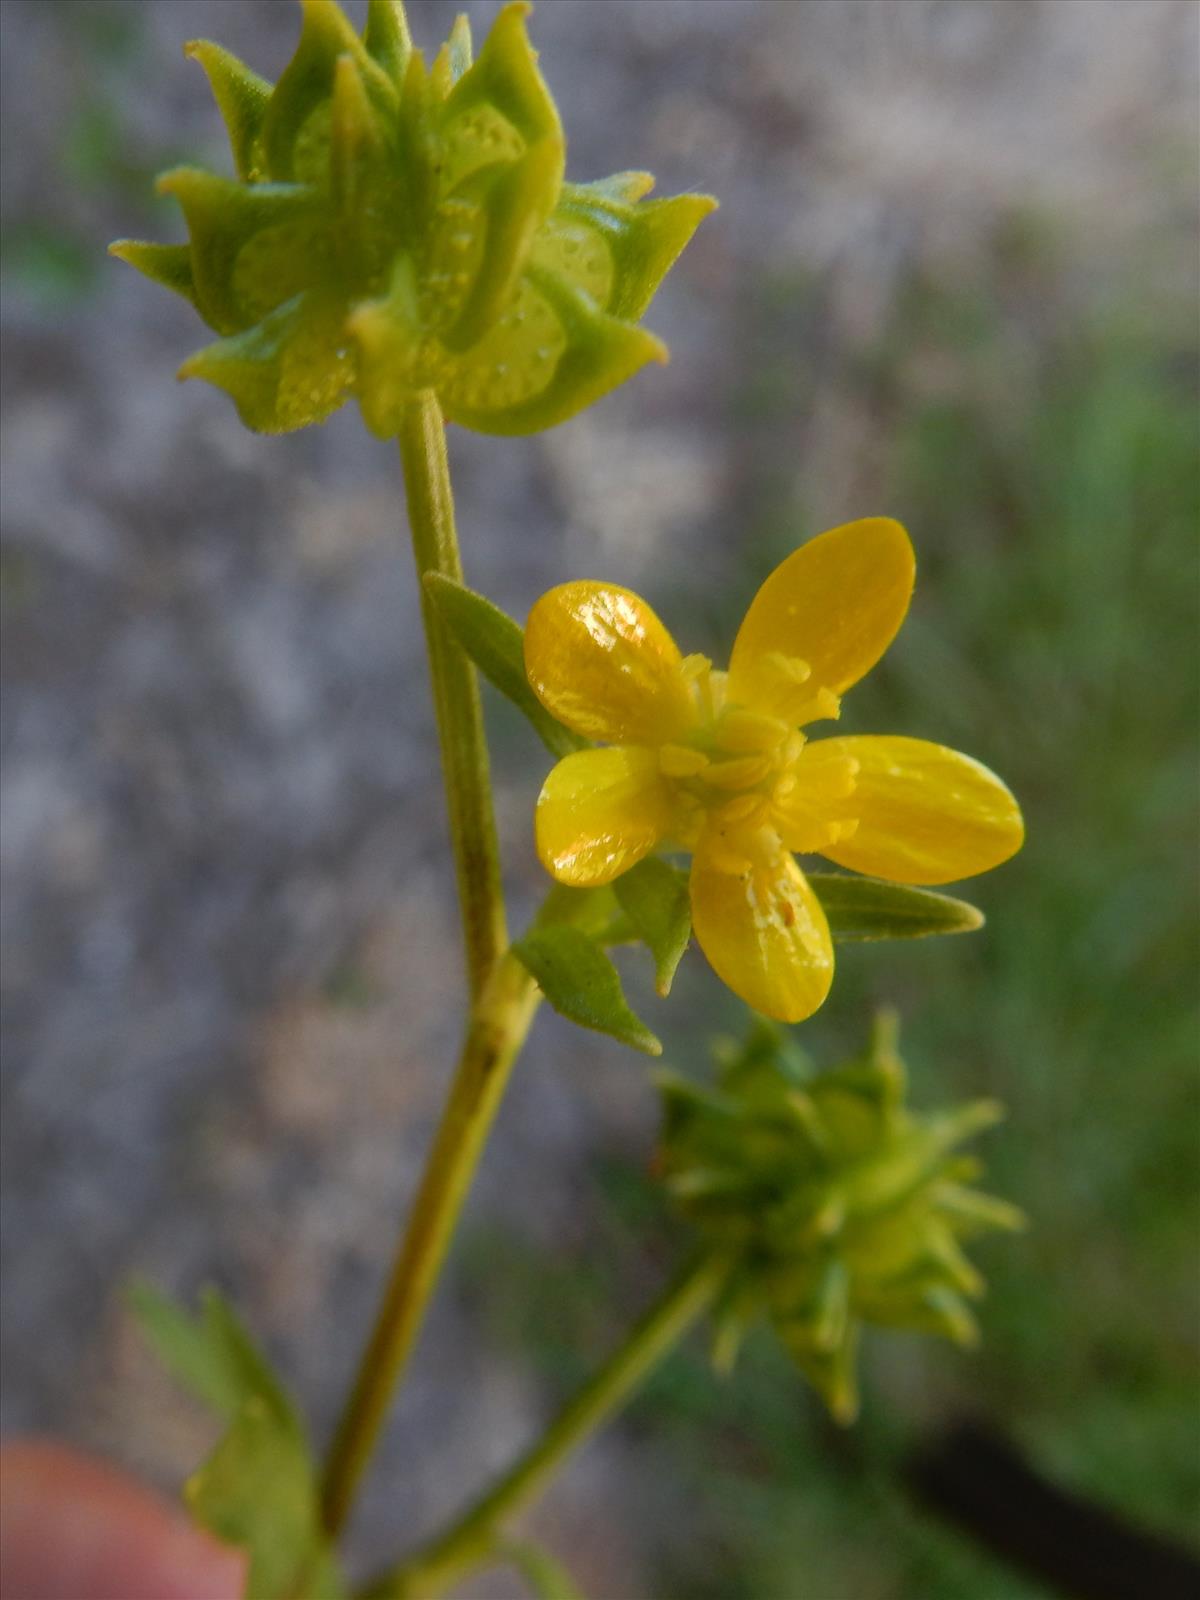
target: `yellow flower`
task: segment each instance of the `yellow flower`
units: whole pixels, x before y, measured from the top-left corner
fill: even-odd
[[[792,853],[818,853],[851,870],[904,884],[939,885],[992,868],[1011,856],[1024,840],[1020,809],[1007,787],[977,760],[936,744],[906,737],[866,736],[810,740],[801,728],[840,713],[840,695],[869,671],[896,635],[910,602],[916,561],[906,531],[895,521],[874,517],[835,528],[801,546],[770,575],[755,596],[735,640],[728,672],[717,672],[703,655],[683,656],[654,611],[631,591],[589,580],[566,583],[543,596],[531,611],[524,640],[528,682],[548,710],[572,730],[605,746],[568,755],[551,771],[538,800],[535,837],[540,860],[557,881],[580,888],[608,884],[656,849],[692,853],[690,890],[695,936],[719,977],[753,1008],[780,1021],[799,1022],[823,1004],[833,977],[833,949],[825,913]]]

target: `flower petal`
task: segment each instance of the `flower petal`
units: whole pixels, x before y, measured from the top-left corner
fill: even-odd
[[[863,676],[883,654],[904,619],[913,589],[915,557],[907,534],[897,521],[872,517],[838,527],[803,544],[766,579],[751,604],[737,636],[732,653],[728,687],[730,701],[803,719],[837,712],[812,704],[821,689],[837,696]]]
[[[931,885],[950,882],[988,870],[1012,856],[1023,842],[1024,828],[1020,809],[1013,795],[996,775],[971,757],[927,741],[886,735],[820,740],[818,748],[828,756],[847,756],[858,764],[854,793],[845,806],[859,817],[853,834],[821,847],[820,852],[844,867],[896,882]]]
[[[579,751],[561,760],[549,773],[538,800],[535,824],[537,853],[544,867],[559,881],[577,887],[603,886],[636,864],[669,833],[673,809],[670,791],[660,776],[655,750],[628,747]]]
[[[824,912],[792,856],[780,847],[768,860],[747,864],[742,872],[730,871],[725,860],[718,864],[702,840],[692,864],[691,889],[694,933],[710,964],[729,988],[758,1012],[784,1022],[798,1022],[815,1012],[826,998],[833,976],[833,948]]]
[[[577,581],[554,588],[536,602],[527,621],[524,651],[529,684],[552,715],[583,736],[605,742],[657,745],[682,737],[696,717],[679,650],[658,617],[642,599],[628,590],[597,582]]]

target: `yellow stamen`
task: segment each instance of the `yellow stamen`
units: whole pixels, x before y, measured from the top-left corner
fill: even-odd
[[[779,651],[771,651],[765,657],[762,664],[773,674],[787,683],[802,684],[809,679],[812,670],[809,663],[798,657],[789,655]]]
[[[694,776],[704,771],[710,764],[708,757],[698,750],[675,744],[666,744],[659,749],[659,769],[665,776],[682,778]]]
[[[827,688],[821,688],[794,713],[796,722],[802,724],[815,720],[826,719],[839,719],[841,699]]]
[[[715,788],[728,791],[733,791],[751,788],[764,780],[772,767],[771,757],[763,755],[742,757],[712,764],[704,773],[705,782]]]
[[[768,797],[755,793],[738,795],[716,808],[712,814],[716,819],[724,823],[738,823],[750,820],[761,821],[765,816],[769,803]]]
[[[740,707],[730,707],[721,717],[716,730],[716,740],[722,748],[735,753],[752,753],[773,749],[783,742],[788,733],[787,724],[773,715]]]

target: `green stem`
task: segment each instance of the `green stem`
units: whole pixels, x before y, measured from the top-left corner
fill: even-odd
[[[540,996],[532,978],[513,954],[502,956],[475,1007],[459,1065],[371,1336],[327,1461],[322,1495],[323,1517],[327,1531],[336,1535],[346,1521],[356,1489],[384,1421],[391,1396],[413,1346],[457,1220],[513,1064],[524,1041]]]
[[[566,1459],[627,1398],[713,1300],[729,1273],[730,1261],[722,1252],[705,1252],[694,1258],[658,1301],[643,1316],[622,1345],[558,1416],[539,1441],[476,1503],[449,1530],[426,1545],[404,1563],[375,1579],[362,1593],[367,1600],[427,1600],[496,1554],[502,1523],[535,1500]]]
[[[507,938],[488,761],[477,678],[468,659],[447,631],[422,583],[420,599],[441,750],[450,830],[462,915],[471,998],[477,999]],[[418,580],[433,572],[462,582],[443,419],[436,393],[424,390],[405,406],[398,436]]]
[[[322,1516],[331,1535],[341,1530],[387,1413],[392,1394],[413,1346],[510,1071],[529,1028],[538,997],[532,978],[506,950],[507,938],[486,744],[477,682],[473,667],[446,629],[422,582],[430,572],[462,582],[442,412],[434,392],[425,390],[406,405],[398,434],[442,760],[449,822],[462,914],[472,1008],[467,1037],[438,1131],[393,1265],[378,1316],[332,1444],[322,1487]]]

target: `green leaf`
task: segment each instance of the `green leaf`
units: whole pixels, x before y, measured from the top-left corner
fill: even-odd
[[[266,1402],[277,1417],[291,1416],[290,1402],[266,1363],[219,1292],[210,1288],[202,1291],[200,1318],[193,1318],[148,1283],[137,1281],[128,1289],[128,1301],[142,1329],[166,1367],[180,1383],[223,1418],[230,1419],[247,1399],[254,1398]]]
[[[303,1424],[282,1386],[230,1307],[214,1289],[204,1292],[200,1317],[192,1317],[148,1285],[138,1283],[130,1292],[130,1303],[142,1327],[165,1365],[179,1380],[229,1424],[212,1454],[185,1486],[184,1497],[196,1522],[222,1541],[247,1551],[246,1600],[344,1600],[346,1591],[321,1524],[317,1473]]]
[[[613,885],[617,900],[629,919],[636,934],[648,947],[655,960],[657,990],[661,997],[669,994],[674,974],[691,937],[691,909],[687,874],[658,857],[648,857],[615,880]]]
[[[185,1486],[185,1499],[196,1521],[223,1542],[245,1549],[250,1557],[245,1594],[255,1600],[281,1600],[292,1591],[292,1581],[305,1560],[313,1529],[313,1487],[311,1466],[302,1436],[295,1427],[284,1426],[260,1397],[248,1398],[210,1457]]]
[[[628,1007],[616,968],[600,946],[580,929],[563,925],[534,928],[513,946],[515,953],[530,972],[555,1010],[580,1026],[608,1034],[632,1048],[654,1056],[661,1054],[661,1042]]]
[[[812,873],[806,875],[825,912],[834,941],[842,942],[913,938],[973,931],[983,926],[984,914],[967,902],[929,890],[862,877],[833,873]]]
[[[530,688],[525,672],[523,652],[523,628],[485,597],[442,575],[431,573],[424,579],[424,587],[449,630],[483,675],[526,716],[545,745],[554,755],[561,757],[585,747],[587,743],[550,715]]]
[[[496,1554],[519,1570],[538,1600],[583,1600],[582,1594],[565,1568],[542,1547],[528,1541],[506,1543],[498,1548]]]

